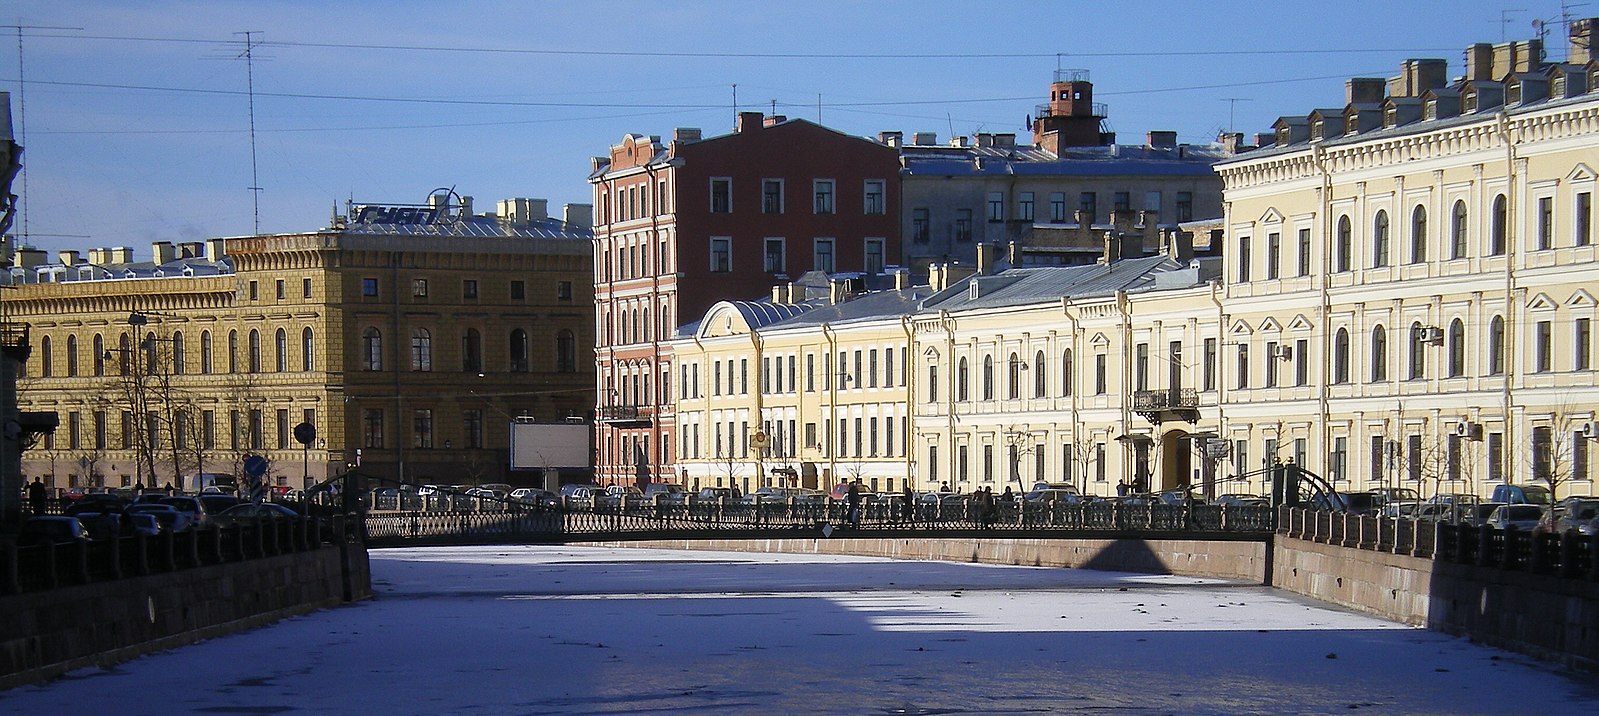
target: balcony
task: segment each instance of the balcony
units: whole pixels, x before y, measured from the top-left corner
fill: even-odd
[[[1198,390],[1191,388],[1173,388],[1175,389],[1135,391],[1133,395],[1133,410],[1154,424],[1158,425],[1167,420],[1197,421],[1199,414],[1199,405]]]
[[[607,405],[596,408],[596,418],[597,422],[619,428],[636,428],[649,427],[652,423],[652,413],[647,409],[642,412],[638,406],[626,405]]]
[[[0,346],[6,355],[20,362],[26,360],[31,352],[31,348],[29,340],[29,324],[6,321],[0,324]]]

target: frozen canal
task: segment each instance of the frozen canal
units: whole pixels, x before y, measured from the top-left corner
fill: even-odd
[[[111,670],[82,670],[52,683],[0,693],[0,713],[9,714],[657,714],[1249,714],[1323,713],[1592,715],[1599,712],[1599,689],[1594,679],[1440,635],[1313,604],[1266,588],[1207,580],[1071,570],[837,557],[563,547],[479,547],[374,551],[372,562],[377,599],[130,662]]]

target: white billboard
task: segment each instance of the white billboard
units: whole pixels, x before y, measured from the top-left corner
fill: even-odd
[[[582,423],[537,423],[516,421],[510,425],[510,469],[515,470],[529,470],[553,468],[591,468],[590,425]]]

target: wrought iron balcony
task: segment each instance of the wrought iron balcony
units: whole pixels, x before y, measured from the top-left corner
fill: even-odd
[[[1172,389],[1135,391],[1133,395],[1133,410],[1153,423],[1158,424],[1167,419],[1176,419],[1192,421],[1198,418],[1199,399],[1197,390],[1192,388],[1174,388]]]
[[[31,351],[29,340],[29,324],[7,321],[0,324],[0,346],[8,356],[20,361],[26,360]]]
[[[620,427],[647,427],[651,424],[654,410],[648,407],[642,409],[638,406],[628,405],[606,405],[597,407],[596,414],[597,422]]]

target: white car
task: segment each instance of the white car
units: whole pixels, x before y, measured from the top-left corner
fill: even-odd
[[[1528,504],[1507,504],[1496,507],[1488,519],[1488,524],[1497,530],[1512,528],[1522,531],[1531,531],[1537,528],[1543,516],[1543,509],[1540,505]]]

